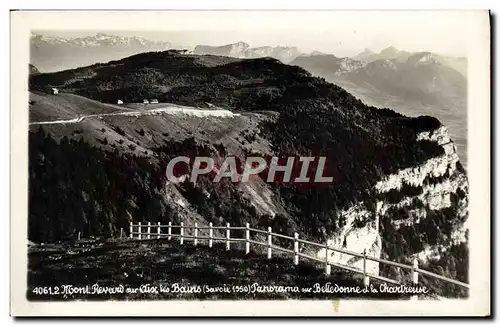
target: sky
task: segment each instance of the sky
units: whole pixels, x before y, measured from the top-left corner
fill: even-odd
[[[142,16],[129,16],[136,18],[116,17],[111,25],[108,21],[100,21],[98,13],[93,20],[93,24],[71,24],[71,20],[62,28],[55,28],[50,30],[36,31],[46,35],[54,35],[66,37],[76,37],[94,35],[98,32],[126,36],[139,36],[154,40],[169,41],[176,45],[192,47],[199,44],[210,45],[222,45],[242,41],[254,46],[297,46],[301,52],[319,51],[334,54],[338,56],[353,56],[367,48],[377,52],[389,46],[413,52],[420,51],[427,51],[456,56],[467,56],[464,38],[468,29],[468,19],[472,12],[462,11],[359,11],[355,12],[341,11],[243,11],[236,12],[224,11],[181,11],[179,12],[147,12]]]

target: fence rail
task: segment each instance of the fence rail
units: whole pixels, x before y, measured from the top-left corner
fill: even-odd
[[[231,243],[245,243],[245,253],[250,253],[250,244],[267,247],[267,258],[271,260],[273,250],[288,253],[293,255],[293,261],[294,265],[299,265],[299,257],[322,263],[324,266],[326,275],[330,275],[332,266],[363,275],[363,281],[365,286],[369,286],[371,279],[394,284],[402,284],[397,280],[368,273],[366,267],[366,261],[372,261],[391,266],[411,270],[412,284],[416,286],[419,281],[419,274],[457,285],[469,289],[469,284],[442,276],[429,271],[423,270],[418,267],[418,260],[414,258],[412,266],[366,255],[366,251],[359,253],[339,248],[332,247],[327,244],[318,243],[299,238],[298,232],[294,232],[294,237],[277,233],[273,233],[271,226],[266,230],[251,228],[248,222],[245,227],[237,226],[231,226],[228,222],[226,226],[215,226],[211,223],[207,226],[200,226],[196,223],[193,225],[185,225],[182,221],[180,225],[173,225],[170,221],[168,225],[156,224],[141,224],[140,222],[137,224],[130,223],[129,236],[131,238],[143,239],[178,238],[182,246],[184,240],[193,240],[195,246],[198,245],[198,240],[208,240],[208,246],[212,247],[214,241],[222,242],[226,242],[226,250],[231,250]],[[336,252],[363,259],[363,269],[361,269],[332,262],[329,258],[331,252]],[[324,258],[312,256],[299,252],[299,244],[314,246],[325,250]],[[285,248],[273,244],[273,237],[293,241],[293,249]],[[261,242],[251,238],[251,233],[267,236],[267,242]],[[231,231],[245,231],[245,238],[231,238]],[[213,230],[225,230],[225,237],[214,236]],[[208,230],[208,235],[200,235],[199,231],[204,231]],[[185,234],[184,230],[193,230],[193,234]],[[180,233],[172,233],[173,228]],[[168,233],[161,233],[166,229]],[[148,232],[143,232],[144,228]],[[416,296],[411,297],[416,299]]]

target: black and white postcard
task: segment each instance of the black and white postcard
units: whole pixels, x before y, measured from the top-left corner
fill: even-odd
[[[11,13],[11,314],[17,316],[393,316],[408,315],[487,316],[490,312],[490,12],[486,11],[54,11],[19,11]]]

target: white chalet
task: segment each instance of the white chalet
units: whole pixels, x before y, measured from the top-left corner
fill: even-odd
[[[52,88],[53,94],[55,95],[59,94],[59,90],[56,88]]]
[[[150,103],[153,104],[158,104],[159,103],[157,99],[151,99]]]

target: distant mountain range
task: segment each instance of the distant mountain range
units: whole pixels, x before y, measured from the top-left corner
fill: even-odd
[[[42,72],[50,72],[76,68],[93,64],[98,62],[103,63],[140,53],[152,51],[162,51],[173,48],[171,42],[158,41],[154,41],[139,37],[127,37],[98,33],[94,36],[81,37],[77,38],[66,38],[54,36],[46,36],[34,33],[32,33],[30,41],[31,50],[30,55],[30,62],[34,65]]]
[[[450,67],[460,72],[465,76],[467,76],[467,59],[463,57],[456,57],[446,56],[434,53],[426,52],[420,52],[414,53],[398,49],[392,46],[384,49],[379,53],[375,53],[369,49],[366,49],[362,52],[352,58],[352,59],[360,61],[367,63],[375,61],[384,59],[389,60],[396,60],[400,62],[405,62],[410,57],[416,54],[421,53],[427,55],[429,59],[442,64]]]
[[[31,48],[31,63],[42,72],[48,72],[72,69],[97,63],[105,63],[111,60],[117,60],[127,56],[150,51],[163,51],[174,47],[173,43],[166,41],[155,41],[140,37],[130,37],[111,35],[103,33],[98,33],[94,36],[90,36],[74,38],[67,38],[55,36],[48,36],[32,33],[30,42]],[[194,47],[194,54],[204,54],[242,58],[273,57],[285,63],[289,63],[300,57],[315,57],[311,60],[322,60],[328,58],[318,59],[317,56],[335,56],[318,51],[307,53],[300,52],[297,47],[289,46],[273,46],[251,47],[248,43],[242,42],[218,46],[198,45]],[[391,46],[377,53],[368,49],[351,58],[341,58],[344,62],[341,66],[348,65],[358,66],[382,59],[395,60],[402,62],[406,61],[413,53],[406,51],[399,50]],[[432,54],[432,59],[444,65],[449,66],[466,76],[467,60],[463,58],[458,58]]]
[[[269,46],[257,47],[251,48],[250,45],[244,42],[237,42],[237,43],[220,46],[197,45],[192,53],[201,55],[206,54],[222,56],[227,56],[241,58],[249,58],[272,57],[277,59],[285,63],[287,63],[293,60],[302,54],[296,47],[278,46],[273,47]]]
[[[400,61],[405,61],[411,54],[409,51],[399,50],[391,45],[390,47],[384,49],[379,53],[375,53],[368,49],[366,49],[353,58],[353,59],[361,61],[370,62],[382,59],[394,59]]]
[[[48,36],[32,33],[30,41],[31,49],[30,63],[37,67],[42,72],[52,72],[76,68],[98,63],[104,63],[140,53],[155,51],[165,51],[174,47],[169,41],[154,41],[140,37],[127,37],[98,33],[94,36],[90,36],[74,38],[67,38],[55,36]],[[248,43],[238,42],[237,43],[220,46],[197,45],[194,49],[194,54],[204,54],[242,58],[249,58],[272,57],[286,63],[303,54],[296,47],[276,46],[250,47]]]
[[[444,122],[449,128],[452,137],[457,145],[459,154],[466,165],[467,159],[467,59],[445,56],[429,52],[411,52],[399,50],[394,47],[388,47],[379,53],[375,53],[367,49],[352,58],[340,58],[333,55],[324,54],[299,56],[288,64],[300,66],[310,72],[342,87],[365,103],[381,108],[396,108],[398,112],[411,116],[432,115]]]
[[[465,76],[453,67],[455,62],[448,62],[447,58],[428,52],[411,53],[404,51],[400,51],[392,47],[384,50],[378,54],[370,54],[366,50],[358,55],[357,58],[364,58],[364,61],[348,58],[339,58],[333,55],[311,55],[298,57],[289,64],[301,67],[316,75],[337,83],[351,83],[361,88],[397,97],[403,100],[423,102],[421,104],[445,104],[450,98],[466,98],[467,90],[467,81]]]

